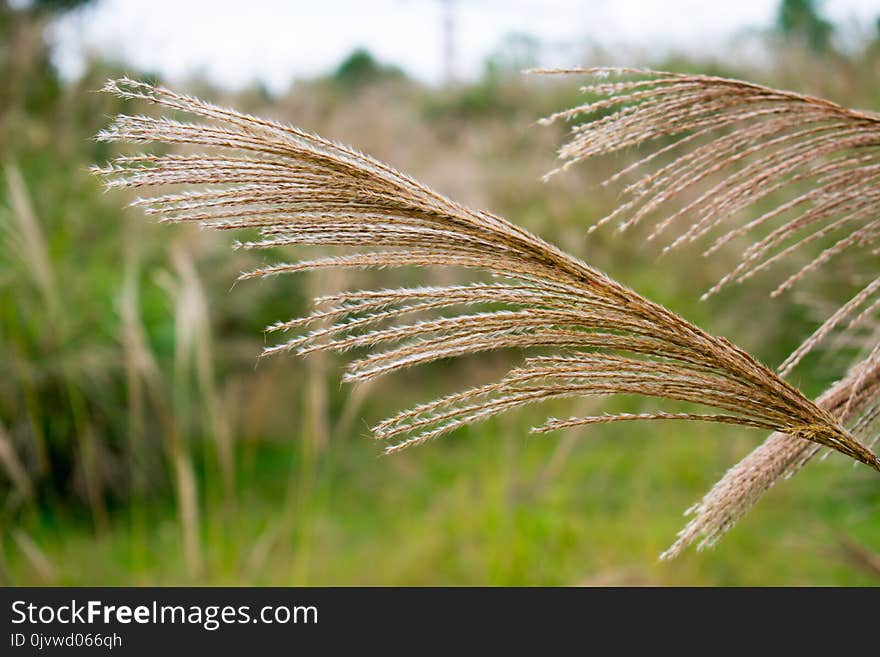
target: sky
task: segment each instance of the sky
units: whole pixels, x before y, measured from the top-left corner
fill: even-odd
[[[597,46],[613,53],[626,53],[629,58],[671,51],[715,55],[772,24],[779,0],[736,0],[724,2],[703,0],[362,0],[99,0],[85,9],[65,16],[51,30],[56,62],[65,76],[74,77],[82,71],[87,54],[94,53],[123,62],[138,70],[158,72],[171,82],[200,74],[219,86],[235,89],[259,82],[273,91],[284,91],[294,79],[322,74],[335,68],[354,48],[367,47],[379,60],[402,67],[408,74],[431,84],[445,77],[443,26],[447,3],[451,3],[454,20],[454,70],[458,79],[478,76],[487,58],[510,33],[530,34],[541,42],[541,65],[577,66],[587,48]],[[880,13],[880,0],[825,0],[821,5],[824,16],[844,26],[871,25]]]

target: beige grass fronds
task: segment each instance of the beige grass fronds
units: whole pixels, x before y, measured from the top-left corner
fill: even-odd
[[[302,244],[353,247],[360,250],[294,263],[268,265],[241,277],[254,278],[328,267],[456,266],[488,272],[498,279],[495,283],[355,291],[322,299],[312,315],[268,327],[271,332],[318,327],[267,349],[267,353],[367,349],[367,354],[351,363],[345,378],[359,381],[434,360],[495,349],[556,348],[559,355],[530,357],[495,383],[460,392],[397,414],[374,428],[377,437],[396,441],[386,449],[391,453],[505,411],[551,399],[576,396],[628,394],[684,402],[712,412],[599,415],[575,421],[590,423],[652,419],[707,420],[783,432],[836,450],[880,470],[880,460],[829,414],[727,339],[715,337],[523,229],[496,215],[462,206],[367,155],[296,128],[252,117],[164,89],[126,79],[108,82],[106,91],[201,117],[200,124],[146,116],[119,116],[98,138],[104,141],[178,144],[209,149],[210,154],[125,156],[94,170],[112,186],[145,188],[181,184],[195,189],[139,199],[133,204],[163,221],[198,223],[216,229],[251,228],[261,236],[241,246],[256,249]],[[424,320],[423,313],[458,308],[458,312]]]

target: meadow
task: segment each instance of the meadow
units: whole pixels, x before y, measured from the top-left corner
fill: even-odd
[[[527,428],[547,417],[605,410],[646,412],[652,404],[638,399],[577,400],[511,413],[400,454],[383,456],[368,427],[398,409],[493,378],[520,358],[516,353],[495,352],[408,370],[360,387],[340,384],[341,360],[326,354],[307,359],[285,355],[257,362],[266,325],[304,313],[312,296],[341,289],[458,281],[461,272],[400,270],[299,275],[233,284],[237,274],[262,263],[263,254],[231,250],[232,237],[187,226],[163,226],[124,206],[131,194],[104,191],[87,170],[120,150],[92,139],[116,112],[149,112],[149,108],[94,92],[119,68],[96,60],[78,83],[61,83],[40,50],[19,33],[10,48],[33,52],[5,61],[0,120],[3,183],[0,189],[0,436],[0,579],[4,584],[149,585],[871,585],[878,580],[861,550],[880,547],[880,489],[874,472],[833,454],[772,491],[716,548],[659,564],[657,559],[684,523],[681,513],[766,436],[760,430],[674,422],[593,427],[535,436]],[[541,183],[564,136],[564,126],[538,127],[535,120],[578,101],[578,82],[536,79],[494,65],[479,81],[448,88],[427,88],[389,69],[351,60],[332,75],[299,83],[277,98],[258,88],[231,94],[193,79],[186,90],[251,113],[282,120],[350,144],[426,182],[456,200],[509,217],[716,335],[724,335],[774,367],[814,328],[823,308],[847,298],[856,262],[813,280],[808,292],[770,300],[760,279],[699,303],[699,296],[736,262],[738,245],[705,260],[693,249],[661,257],[639,230],[621,235],[608,228],[587,236],[587,228],[616,205],[616,190],[596,187],[624,161],[610,157]],[[656,68],[728,74],[830,98],[848,106],[879,109],[880,54],[870,47],[856,55],[812,59],[781,54],[771,70],[727,70],[710,61],[649,62]],[[819,353],[799,367],[791,381],[813,396],[845,372],[846,357]]]

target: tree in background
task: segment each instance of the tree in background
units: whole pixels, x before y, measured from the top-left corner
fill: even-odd
[[[60,14],[86,5],[91,0],[35,0],[22,6],[12,6],[8,0],[0,0],[0,135],[5,136],[9,112],[14,101],[27,113],[39,112],[53,101],[59,90],[57,74],[51,62],[49,45],[44,35],[46,26],[52,19]],[[7,141],[0,136],[0,143]]]
[[[824,53],[829,50],[834,29],[832,23],[821,16],[814,0],[781,0],[776,20],[778,32],[788,41],[804,45],[814,53]]]
[[[375,59],[370,52],[360,47],[346,57],[333,74],[332,79],[339,88],[345,91],[354,91],[370,85],[387,81],[403,79],[404,75],[399,68],[382,64]]]

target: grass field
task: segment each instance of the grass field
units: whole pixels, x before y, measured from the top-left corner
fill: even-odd
[[[770,495],[719,547],[663,564],[656,559],[683,523],[679,512],[698,498],[730,462],[755,443],[755,437],[712,427],[685,428],[671,424],[653,432],[619,427],[568,438],[522,436],[523,417],[515,416],[405,455],[377,458],[378,450],[366,438],[347,436],[314,462],[296,446],[264,446],[240,457],[244,463],[235,507],[224,501],[217,481],[201,472],[203,565],[194,573],[184,558],[178,515],[171,499],[154,499],[112,510],[109,531],[96,538],[84,513],[62,507],[34,510],[21,519],[20,527],[39,548],[42,557],[30,556],[14,533],[5,543],[7,577],[15,584],[96,584],[415,585],[872,585],[875,580],[846,564],[838,542],[845,536],[871,546],[880,543],[879,498],[871,473],[835,457],[811,468]],[[571,449],[562,462],[553,458],[558,449]]]

